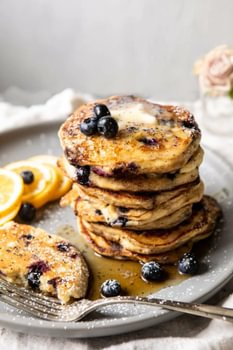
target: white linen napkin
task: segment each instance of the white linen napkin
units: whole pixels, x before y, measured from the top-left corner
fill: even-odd
[[[36,98],[37,101],[42,99],[46,93],[42,91],[41,93],[33,94],[27,94],[16,88],[12,88],[0,97],[0,132],[16,127],[27,125],[39,124],[37,122],[45,122],[55,120],[63,120],[80,105],[92,99],[92,95],[75,93],[72,89],[67,89],[51,97],[43,104],[35,104],[28,107],[21,104],[21,100],[28,103]],[[17,101],[17,105],[10,104],[9,100]],[[8,101],[4,101],[4,97],[6,97]]]
[[[85,350],[95,349],[116,350],[135,350],[139,349],[148,350],[154,349],[163,350],[179,349],[200,350],[233,350],[233,324],[218,320],[211,321],[203,318],[185,315],[147,329],[123,335],[90,339],[61,339],[57,338],[41,337],[18,333],[0,327],[0,350],[49,350],[53,349],[60,350],[67,349],[72,350],[76,349]],[[67,89],[51,97],[44,104],[30,105],[30,101],[41,99],[50,95],[44,92],[40,94],[32,95],[26,94],[15,87],[0,97],[0,132],[6,130],[19,126],[31,124],[35,124],[41,121],[62,120],[68,115],[78,106],[84,102],[91,100],[92,96],[88,95],[78,94],[71,89]],[[203,118],[202,116],[200,102],[184,103],[195,115],[203,131],[203,138],[207,140],[209,145],[224,157],[233,165],[232,139],[210,134],[205,130],[202,122]],[[224,305],[233,308],[233,279],[208,303]],[[28,107],[21,105],[20,100],[29,105]],[[18,104],[14,105],[9,102],[9,99]],[[8,102],[4,101],[7,97]]]

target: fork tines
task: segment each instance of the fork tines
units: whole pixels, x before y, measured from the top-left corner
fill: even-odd
[[[36,316],[41,318],[53,320],[57,320],[58,317],[63,309],[61,302],[57,299],[40,294],[22,287],[19,287],[7,281],[0,275],[0,300],[5,302],[10,305],[15,307],[20,310],[28,312]]]

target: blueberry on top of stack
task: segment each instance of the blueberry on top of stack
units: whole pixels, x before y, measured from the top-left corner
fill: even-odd
[[[59,137],[65,154],[59,163],[61,168],[73,180],[73,189],[62,200],[63,205],[70,204],[78,218],[81,233],[97,253],[115,258],[124,258],[141,261],[156,261],[162,263],[172,263],[179,260],[182,255],[190,251],[194,242],[209,236],[213,231],[220,212],[219,206],[213,198],[204,195],[204,187],[199,175],[199,167],[203,158],[203,151],[200,145],[201,132],[191,113],[183,108],[175,106],[164,106],[133,96],[115,96],[110,98],[83,105],[74,114],[70,116],[60,128]]]

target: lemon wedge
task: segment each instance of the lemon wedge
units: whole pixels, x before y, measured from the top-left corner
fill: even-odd
[[[28,160],[20,161],[8,164],[5,169],[13,171],[19,175],[24,171],[30,171],[34,174],[34,179],[32,183],[28,184],[23,184],[23,189],[22,202],[29,202],[37,208],[41,207],[48,202],[51,201],[56,194],[57,189],[60,180],[58,175],[53,166],[41,164],[41,163]]]
[[[17,174],[11,171],[6,169],[0,168],[0,222],[3,217],[7,215],[14,209],[20,207],[24,186],[22,178]]]
[[[67,177],[66,177],[57,165],[58,158],[56,156],[48,155],[39,155],[29,159],[29,161],[33,161],[46,165],[52,166],[57,173],[59,180],[59,182],[56,191],[52,200],[55,200],[60,198],[64,195],[70,190],[72,183],[72,181]]]

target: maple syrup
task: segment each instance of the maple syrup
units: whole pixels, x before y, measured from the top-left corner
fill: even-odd
[[[100,287],[103,282],[108,279],[116,279],[120,282],[122,289],[122,294],[134,296],[145,296],[154,293],[163,288],[180,283],[187,278],[187,276],[179,274],[176,266],[168,265],[164,267],[165,273],[164,280],[157,282],[145,282],[141,277],[141,265],[139,262],[124,260],[117,260],[100,256],[94,253],[82,236],[70,225],[66,225],[59,228],[56,233],[57,234],[68,240],[80,250],[85,258],[90,270],[90,278],[87,298],[93,300],[100,298]]]

